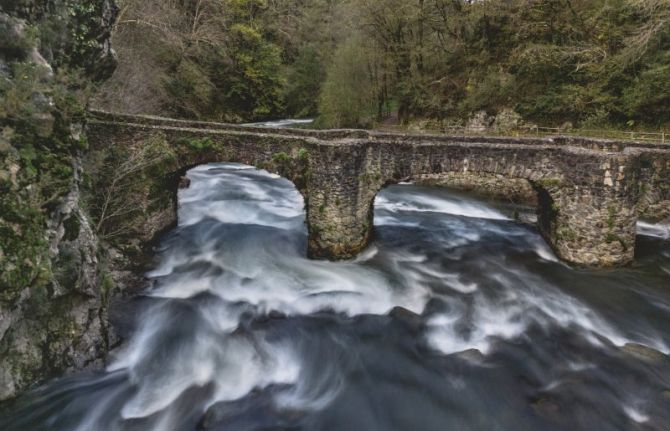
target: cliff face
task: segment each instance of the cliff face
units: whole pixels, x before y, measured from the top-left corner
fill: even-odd
[[[89,89],[92,82],[104,79],[112,73],[116,62],[109,41],[116,8],[112,0],[0,0],[0,400],[11,398],[35,382],[94,363],[102,358],[116,339],[107,326],[107,311],[109,299],[115,288],[109,269],[107,253],[101,248],[92,222],[86,210],[81,191],[86,182],[82,161],[87,148],[86,138],[82,132]]]

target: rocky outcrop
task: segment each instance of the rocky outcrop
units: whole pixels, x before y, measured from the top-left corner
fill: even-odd
[[[479,111],[474,113],[468,121],[465,127],[465,131],[469,133],[483,134],[490,133],[506,135],[523,130],[527,131],[538,129],[535,125],[524,121],[520,114],[509,108],[503,108],[494,116],[488,115],[487,111]]]
[[[111,33],[118,10],[114,0],[0,0],[0,13],[12,19],[30,32],[29,39],[32,39],[30,52],[37,52],[45,60],[38,63],[56,69],[67,67],[76,67],[85,69],[88,79],[99,81],[109,78],[116,68],[117,60],[111,45]],[[3,49],[3,55],[7,52]]]
[[[57,375],[65,371],[79,369],[97,363],[102,359],[116,339],[108,326],[107,301],[114,286],[99,258],[104,252],[100,248],[88,215],[82,207],[80,187],[81,166],[74,166],[75,173],[70,190],[46,221],[46,228],[43,239],[47,257],[43,262],[44,279],[24,286],[17,286],[12,295],[10,290],[4,292],[0,315],[2,326],[0,333],[2,353],[0,357],[0,394],[4,398],[14,395],[33,383],[47,377]]]
[[[116,339],[108,327],[107,308],[114,286],[109,267],[114,263],[101,246],[92,221],[83,202],[85,138],[82,132],[85,119],[86,81],[104,79],[113,71],[116,62],[108,40],[117,8],[111,0],[46,0],[1,0],[0,5],[0,391],[0,401],[15,396],[35,382],[99,362]],[[86,77],[68,72],[76,68],[84,70]]]

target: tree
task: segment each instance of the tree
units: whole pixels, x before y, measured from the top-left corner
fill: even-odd
[[[358,38],[353,37],[339,47],[336,52],[332,62],[328,69],[327,77],[319,100],[320,120],[325,127],[357,127],[364,126],[370,122],[375,111],[374,86],[370,73],[368,52],[363,48]]]

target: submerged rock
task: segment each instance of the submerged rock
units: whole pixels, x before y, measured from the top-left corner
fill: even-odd
[[[456,354],[455,356],[472,363],[477,364],[482,364],[486,359],[484,355],[480,350],[473,348],[474,349],[469,349],[462,352]]]
[[[191,179],[185,176],[182,176],[179,181],[178,188],[181,189],[187,189],[190,187],[191,183]]]
[[[650,347],[639,344],[633,343],[628,343],[621,349],[625,352],[641,359],[653,362],[657,362],[662,360],[666,358],[666,355],[659,351]]]
[[[423,320],[421,316],[403,307],[397,306],[392,309],[389,313],[390,317],[401,322],[413,331],[418,331],[422,328],[423,324]]]

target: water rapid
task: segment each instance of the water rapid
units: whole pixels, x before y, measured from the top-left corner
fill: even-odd
[[[450,190],[405,184],[385,188],[375,202],[375,242],[356,260],[343,263],[306,260],[307,237],[302,197],[290,182],[263,171],[235,164],[204,165],[189,172],[191,188],[180,191],[179,226],[163,240],[151,273],[152,288],[129,304],[123,318],[130,338],[113,353],[105,370],[83,373],[53,381],[27,394],[0,415],[0,430],[148,431],[217,430],[235,431],[290,430],[392,431],[397,430],[585,430],[670,430],[670,235],[667,227],[641,223],[636,263],[628,268],[603,271],[576,270],[558,261],[534,228],[512,220],[504,208]]]

